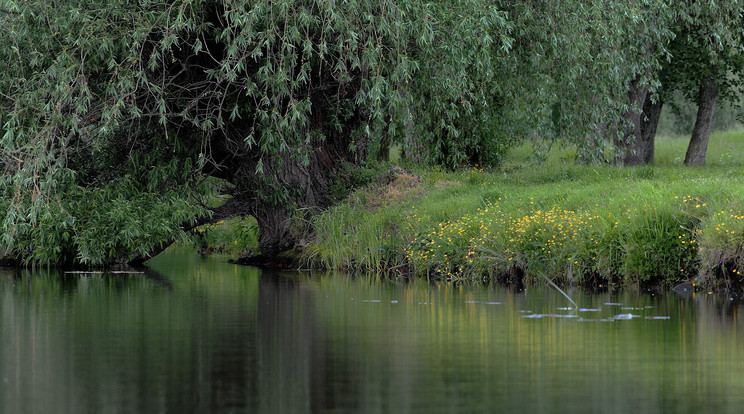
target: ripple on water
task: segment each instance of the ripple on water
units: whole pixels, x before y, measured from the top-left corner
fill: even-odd
[[[640,318],[641,316],[642,315],[638,315],[627,313],[629,314],[619,314],[612,317],[611,318],[611,319],[616,320],[630,320],[636,318]]]
[[[520,310],[519,312],[524,314],[522,318],[536,319],[549,318],[575,318],[581,322],[612,322],[622,320],[630,320],[644,317],[643,315],[628,313],[622,313],[604,318],[584,318],[575,314],[547,314],[533,313],[533,311],[527,310]],[[667,320],[671,318],[668,316],[645,316],[645,319],[656,320]],[[598,312],[602,309],[590,308],[579,308],[578,312]],[[623,310],[645,310],[650,307],[642,307],[638,308],[634,307],[622,307]],[[567,307],[559,307],[558,310],[573,310],[573,308]],[[605,303],[605,305],[613,305],[618,306],[622,304]]]

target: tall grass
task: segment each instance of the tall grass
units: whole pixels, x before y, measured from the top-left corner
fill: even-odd
[[[711,285],[738,283],[744,270],[744,182],[744,164],[739,154],[744,154],[744,133],[722,133],[711,136],[707,167],[687,168],[680,166],[686,142],[670,139],[657,142],[657,166],[632,168],[575,166],[571,148],[553,148],[541,165],[530,161],[530,152],[523,147],[509,153],[506,171],[484,171],[478,168],[451,173],[427,170],[415,171],[416,179],[401,177],[389,185],[361,190],[345,203],[316,218],[317,239],[306,254],[309,262],[336,269],[360,269],[456,279],[495,278],[518,269],[534,282],[543,275],[558,282],[670,286],[681,281],[693,280]]]

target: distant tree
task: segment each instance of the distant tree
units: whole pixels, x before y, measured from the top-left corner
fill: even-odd
[[[514,26],[512,33],[514,40],[513,50],[507,58],[509,62],[501,72],[505,75],[501,82],[510,85],[502,89],[504,98],[502,133],[534,138],[538,142],[553,140],[575,145],[583,162],[606,162],[608,156],[625,165],[641,163],[643,151],[635,146],[644,98],[658,86],[653,76],[665,56],[664,47],[673,36],[670,25],[674,14],[673,1],[606,0],[602,1],[559,0],[549,2],[499,2],[499,7],[508,12]]]
[[[677,13],[677,2],[656,2],[648,1],[637,4],[628,4],[624,7],[634,11],[628,15],[627,40],[620,45],[623,55],[625,80],[623,84],[627,94],[626,104],[622,121],[617,126],[614,142],[617,149],[616,161],[627,166],[647,164],[653,157],[653,144],[647,139],[650,126],[645,123],[644,107],[648,113],[655,108],[647,108],[647,103],[655,102],[651,99],[658,91],[660,84],[655,76],[668,54],[666,46],[674,36],[671,25]]]
[[[684,54],[679,66],[691,75],[686,79],[681,79],[679,83],[681,89],[690,97],[697,95],[698,111],[690,142],[684,161],[685,165],[704,165],[709,136],[713,126],[715,111],[719,97],[736,103],[744,90],[744,30],[741,25],[744,21],[744,4],[735,0],[727,2],[708,2],[704,5],[688,9],[689,13],[680,36],[680,48],[686,47],[693,52]]]
[[[733,103],[739,102],[742,91],[744,70],[744,34],[742,30],[743,4],[736,0],[724,2],[700,1],[679,3],[673,28],[675,36],[668,46],[669,58],[655,76],[661,85],[656,94],[648,96],[644,104],[643,142],[652,148],[662,106],[675,91],[681,91],[686,98],[698,104],[698,111],[684,163],[688,165],[704,165],[709,136],[713,126],[715,111],[719,97]],[[646,161],[653,162],[653,155]]]

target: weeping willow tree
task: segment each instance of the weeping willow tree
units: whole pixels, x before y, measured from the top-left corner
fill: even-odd
[[[512,20],[513,51],[506,58],[510,63],[503,65],[513,81],[505,92],[506,99],[504,133],[516,135],[541,143],[559,142],[576,146],[579,157],[585,162],[617,161],[622,164],[636,164],[642,155],[637,148],[642,106],[647,95],[659,87],[655,74],[668,55],[666,46],[673,37],[672,23],[681,5],[668,0],[608,0],[586,1],[581,0],[531,1],[516,2],[506,0],[498,2],[500,8],[508,12]]]
[[[743,91],[742,77],[744,70],[744,31],[741,24],[744,17],[744,2],[736,0],[723,2],[707,1],[692,2],[679,12],[674,24],[675,38],[670,44],[670,58],[656,76],[662,84],[662,89],[652,104],[648,103],[648,111],[650,122],[649,135],[646,139],[652,143],[662,107],[665,101],[672,101],[673,93],[680,92],[688,101],[697,103],[698,109],[690,142],[684,161],[684,165],[701,165],[705,163],[708,139],[713,126],[715,112],[719,98],[737,106]]]
[[[507,17],[483,0],[428,3],[414,0],[335,1],[165,0],[0,0],[0,56],[6,68],[0,74],[0,216],[1,224],[0,252],[34,264],[106,264],[146,258],[194,224],[230,215],[254,215],[260,227],[259,242],[262,253],[271,256],[294,246],[305,218],[329,204],[329,182],[343,163],[359,165],[394,135],[431,161],[453,165],[478,158],[486,136],[479,130],[498,108],[497,63],[511,48]],[[230,201],[214,208],[214,177],[229,184]]]

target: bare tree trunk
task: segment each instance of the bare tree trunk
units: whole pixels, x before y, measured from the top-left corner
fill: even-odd
[[[714,78],[704,80],[701,85],[698,102],[698,111],[695,124],[687,151],[684,163],[686,165],[704,165],[710,133],[712,129],[719,92],[716,82]]]
[[[644,103],[642,120],[641,125],[642,141],[644,144],[644,164],[654,164],[655,148],[655,137],[660,116],[664,102],[660,98],[654,103],[650,95],[648,95]]]
[[[646,145],[643,141],[641,122],[642,118],[642,109],[648,93],[647,89],[641,85],[641,75],[639,74],[631,83],[628,93],[629,103],[630,107],[624,116],[627,126],[623,138],[615,143],[622,151],[617,161],[627,166],[640,165],[644,164],[646,157]]]

